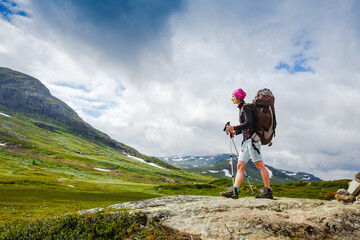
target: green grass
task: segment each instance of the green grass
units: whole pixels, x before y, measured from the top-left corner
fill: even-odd
[[[218,196],[221,189],[221,188],[218,187],[214,185],[208,184],[169,184],[165,185],[160,185],[155,187],[154,190],[162,194],[167,195],[197,195],[214,196]]]
[[[31,239],[37,240],[50,239],[177,239],[176,235],[177,231],[169,228],[163,225],[159,222],[155,220],[149,220],[146,214],[142,213],[135,213],[131,214],[125,211],[121,211],[114,214],[107,214],[101,213],[80,215],[76,214],[67,215],[59,217],[26,222],[22,221],[16,221],[0,226],[0,238],[6,240]]]
[[[57,216],[62,214],[69,213],[92,208],[103,207],[122,202],[158,197],[160,195],[138,192],[83,192],[48,189],[44,189],[33,187],[17,187],[15,188],[7,186],[6,187],[2,186],[0,189],[0,223],[19,219],[26,220],[34,220],[45,217]]]
[[[56,229],[57,225],[69,222],[77,223],[81,219],[66,219],[59,222],[52,222],[47,219],[85,209],[103,207],[122,202],[137,200],[169,195],[196,195],[219,196],[219,192],[224,191],[232,184],[230,179],[217,179],[188,172],[172,167],[168,169],[154,167],[133,159],[117,149],[112,148],[102,143],[87,139],[71,132],[68,127],[57,122],[47,122],[13,113],[11,118],[0,116],[0,143],[7,143],[0,148],[0,224],[4,231],[15,237],[20,231],[27,232],[40,226],[45,229]],[[348,180],[340,180],[328,182],[311,182],[280,184],[272,184],[274,195],[278,197],[309,198],[330,200],[334,198],[334,193],[340,188],[347,188]],[[240,197],[253,196],[246,179],[240,189]],[[161,161],[139,154],[136,156],[161,165]],[[150,236],[159,237],[162,233],[159,229],[154,232],[145,232]],[[263,184],[251,183],[257,194]],[[46,231],[41,229],[43,240],[48,236]],[[147,225],[144,229],[157,229],[152,225]],[[12,227],[22,229],[18,231],[12,231]],[[96,232],[86,236],[98,236]],[[95,168],[107,169],[101,172]],[[101,222],[101,218],[94,216]],[[22,224],[27,227],[21,228]]]
[[[348,189],[348,184],[351,180],[337,180],[335,181],[329,181],[307,182],[292,183],[284,184],[273,184],[272,189],[275,195],[279,197],[301,198],[316,199],[333,200],[336,192],[339,189]]]
[[[18,219],[27,220],[34,220],[44,217],[57,216],[66,213],[74,212],[91,208],[103,207],[122,202],[138,200],[171,195],[194,195],[219,196],[220,191],[226,191],[227,187],[231,186],[231,180],[220,179],[207,183],[190,183],[168,184],[139,184],[133,183],[125,184],[117,183],[109,184],[101,181],[93,183],[94,190],[80,191],[76,188],[65,186],[44,187],[41,182],[37,183],[31,182],[19,184],[4,184],[0,185],[0,223]],[[334,199],[335,192],[341,188],[347,189],[350,180],[339,180],[335,181],[309,182],[279,184],[272,184],[272,189],[275,197],[306,198],[326,200],[330,200]],[[248,182],[243,182],[240,188],[239,197],[253,196],[250,188]],[[256,195],[263,186],[263,185],[251,183]],[[86,182],[86,187],[89,188],[89,182]]]
[[[19,115],[14,115],[10,118],[0,116],[0,142],[5,142],[6,146],[0,146],[0,180],[5,181],[18,178],[22,179],[26,178],[30,181],[41,181],[52,185],[60,178],[84,180],[135,182],[159,183],[168,181],[185,182],[200,182],[209,181],[210,178],[188,173],[164,163],[157,159],[139,154],[137,157],[141,157],[146,161],[151,161],[168,167],[168,169],[157,168],[130,158],[120,150],[112,148],[102,143],[84,138],[76,134],[72,133],[70,129],[60,123],[56,123],[51,127],[44,128],[43,125],[49,125],[49,123],[43,123],[38,120]],[[104,168],[112,172],[102,172],[94,169],[96,168]]]
[[[120,202],[150,198],[165,195],[153,189],[157,186],[168,182],[185,183],[208,183],[214,179],[183,171],[158,160],[138,153],[135,157],[140,157],[146,161],[152,161],[165,168],[158,168],[131,158],[121,150],[109,147],[103,143],[88,139],[76,134],[67,126],[59,122],[46,120],[23,115],[3,109],[7,113],[13,117],[7,117],[0,115],[0,143],[7,144],[0,147],[0,223],[15,219],[33,220],[39,217],[57,216],[66,213],[91,208],[106,206]],[[100,171],[95,168],[107,170]]]
[[[313,199],[330,200],[334,199],[336,191],[341,188],[347,189],[350,180],[338,180],[334,181],[305,182],[303,182],[280,184],[272,184],[271,187],[275,197],[304,198]],[[228,187],[232,185],[231,180],[225,179],[219,179],[207,184],[169,184],[156,186],[155,189],[158,193],[169,195],[198,195],[219,196],[220,191],[226,191]],[[239,192],[239,197],[244,197],[253,196],[251,189],[248,182],[244,181],[240,187]],[[263,188],[263,184],[250,183],[256,195],[259,194],[261,188]]]
[[[11,184],[1,186],[0,205],[0,227],[11,236],[16,236],[23,230],[22,234],[26,233],[35,226],[39,225],[45,228],[55,228],[59,222],[54,222],[52,226],[44,227],[44,223],[48,222],[49,217],[59,216],[68,213],[73,213],[77,211],[92,208],[103,207],[122,202],[145,199],[167,195],[195,195],[218,196],[220,191],[225,191],[231,184],[231,180],[219,179],[209,183],[199,184],[187,183],[133,186],[133,192],[111,190],[99,192],[81,192],[74,189],[60,189],[42,188],[36,185],[22,186]],[[334,199],[335,192],[341,188],[347,188],[350,180],[338,180],[334,181],[305,182],[282,184],[271,184],[275,197],[306,198],[326,200],[330,200]],[[239,197],[248,197],[252,195],[248,182],[245,182],[240,186]],[[262,184],[251,184],[257,194],[262,187]],[[159,234],[160,229],[150,233],[156,237],[153,239],[162,239]],[[43,239],[50,238],[45,230],[41,230]],[[25,228],[17,227],[21,225],[29,226]],[[8,229],[19,229],[14,232]],[[88,234],[88,232],[83,233],[79,232],[76,234]],[[17,239],[15,237],[7,239]],[[108,211],[100,213],[108,213]]]

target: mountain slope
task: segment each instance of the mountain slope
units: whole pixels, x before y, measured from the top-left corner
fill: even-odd
[[[169,157],[159,158],[171,164],[188,171],[191,172],[214,177],[219,178],[227,178],[231,177],[231,173],[230,154],[217,154],[219,155],[205,156],[195,156],[173,157]],[[269,165],[265,165],[269,172],[271,179],[271,183],[281,183],[303,181],[321,181],[321,179],[316,177],[312,174],[301,172],[293,172],[285,170],[277,169]],[[250,181],[255,182],[262,182],[260,173],[253,163],[250,160],[246,167],[246,171]],[[235,175],[237,170],[236,168],[237,160],[236,155],[233,155],[234,175]]]
[[[211,179],[188,173],[156,158],[145,156],[134,149],[112,139],[105,134],[95,129],[81,119],[73,110],[60,100],[52,96],[47,88],[38,80],[27,75],[5,68],[0,68],[0,184],[57,187],[68,189],[73,188],[87,190],[97,190],[116,189],[135,191],[147,189],[152,192],[151,187],[159,183],[192,182],[205,182]]]
[[[126,152],[133,155],[140,155],[136,150],[114,140],[105,134],[97,130],[82,120],[77,113],[62,101],[51,95],[50,91],[38,80],[28,75],[6,68],[0,67],[0,105],[11,111],[24,114],[43,121],[50,123],[58,124],[59,121],[70,127],[70,131],[74,133],[80,134],[88,139],[102,142],[109,146]],[[151,160],[162,164],[154,158]],[[40,126],[47,127],[47,126],[43,124],[38,126]],[[167,165],[168,169],[173,167]]]

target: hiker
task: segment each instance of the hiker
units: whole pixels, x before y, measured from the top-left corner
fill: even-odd
[[[228,191],[219,193],[223,196],[229,198],[238,198],[238,191],[241,184],[243,182],[245,169],[246,165],[249,160],[252,160],[257,168],[260,170],[264,185],[265,186],[260,194],[255,197],[258,198],[267,198],[272,199],[273,195],[270,186],[270,180],[269,173],[263,162],[262,156],[260,151],[261,147],[261,142],[259,141],[255,142],[252,138],[255,131],[254,128],[254,114],[251,106],[246,104],[244,100],[246,94],[241,88],[234,91],[231,99],[234,104],[238,105],[240,118],[240,125],[234,126],[230,125],[226,126],[226,133],[231,135],[231,137],[237,135],[242,134],[243,136],[242,147],[240,155],[238,158],[237,168],[238,170],[236,174],[234,186],[231,186]]]

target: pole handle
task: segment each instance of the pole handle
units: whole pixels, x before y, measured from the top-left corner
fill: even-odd
[[[227,122],[224,127],[223,131],[226,132],[226,127],[229,126],[230,126],[230,122]],[[229,134],[230,138],[233,138],[233,135],[231,133],[227,133],[228,136]]]
[[[224,127],[223,131],[226,131],[226,127],[230,125],[230,122],[227,122]]]

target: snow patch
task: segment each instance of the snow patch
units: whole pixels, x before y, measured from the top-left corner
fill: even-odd
[[[265,166],[269,173],[269,177],[272,178],[273,176],[273,172],[270,170]]]
[[[0,143],[0,146],[6,146],[6,143]]]
[[[112,170],[107,169],[97,168],[96,167],[93,169],[100,171],[106,172],[110,172]]]
[[[284,171],[282,171],[283,173],[289,176],[293,176],[297,175],[297,172],[295,173]]]
[[[130,155],[129,155],[124,152],[125,155],[131,158],[147,164],[153,166],[158,167],[156,168],[166,169],[164,168],[159,166],[154,163],[150,163],[145,161],[144,159],[140,158]]]
[[[0,112],[0,115],[7,117],[12,117],[4,113]]]
[[[70,187],[74,188],[76,187],[70,184],[67,185]]]
[[[210,170],[208,171],[211,173],[218,173],[220,171]]]
[[[228,177],[232,177],[232,175],[231,175],[229,170],[228,169],[224,169],[221,171],[223,171],[225,176]]]
[[[175,157],[171,160],[179,162],[183,161],[187,161],[185,160],[181,157]]]

